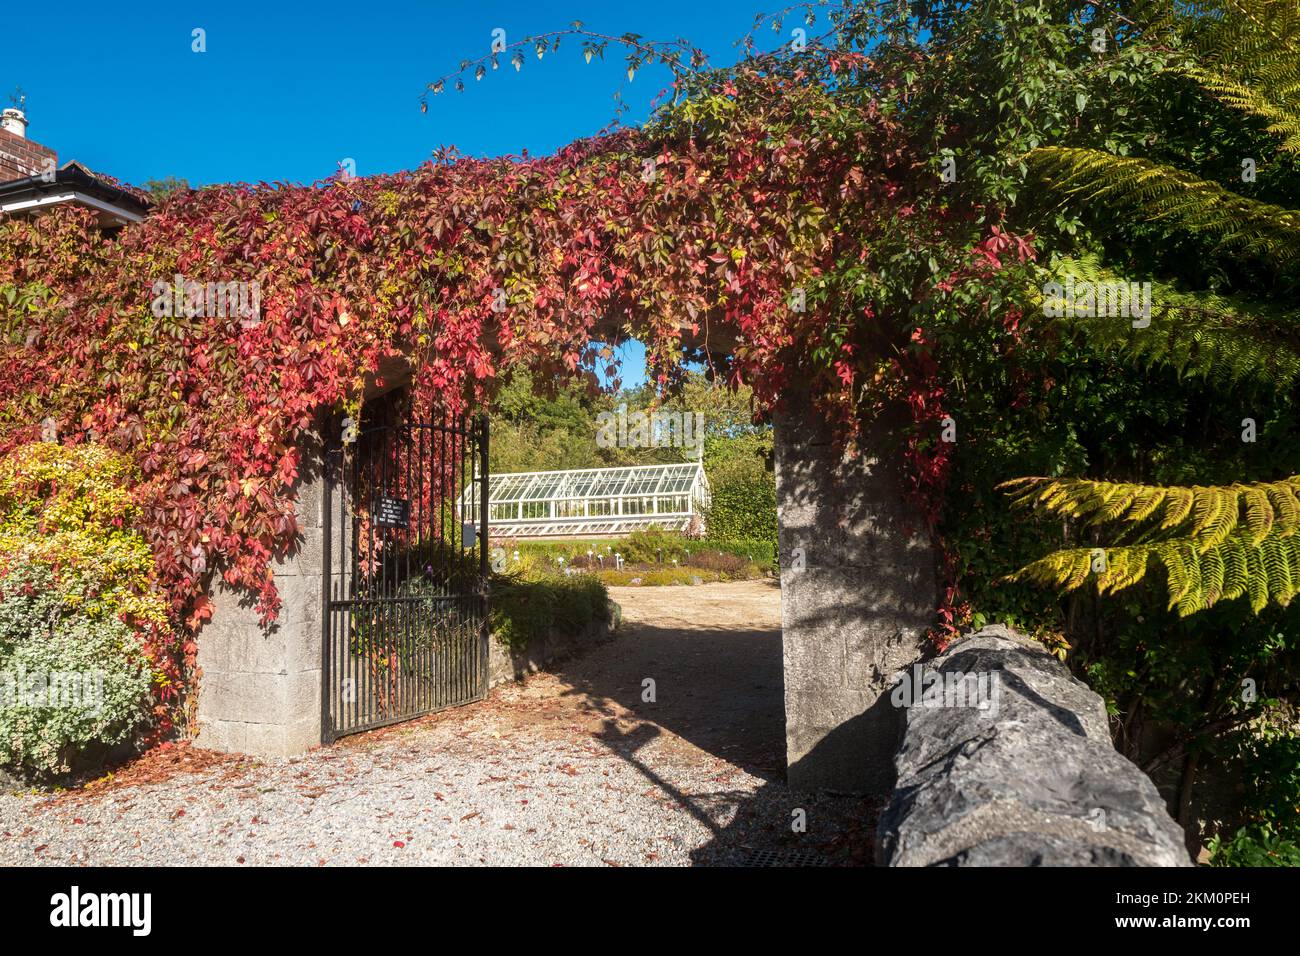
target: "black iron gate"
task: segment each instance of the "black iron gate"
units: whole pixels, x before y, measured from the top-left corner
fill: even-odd
[[[341,443],[329,453],[324,508],[324,600],[322,681],[322,737],[326,744],[341,736],[483,698],[488,685],[487,524],[488,427],[486,417],[450,416],[439,420],[378,425],[355,431],[345,421]]]

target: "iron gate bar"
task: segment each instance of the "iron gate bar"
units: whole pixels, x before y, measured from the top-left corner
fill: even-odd
[[[356,434],[350,455],[344,445],[327,449],[324,488],[321,724],[323,742],[477,700],[486,694],[490,629],[488,594],[488,519],[489,436],[486,416],[449,415],[433,421],[379,424]],[[461,496],[479,481],[480,505],[472,539],[465,534],[469,509],[461,507]],[[334,511],[339,504],[347,509],[336,529]],[[477,546],[477,568],[467,552]]]

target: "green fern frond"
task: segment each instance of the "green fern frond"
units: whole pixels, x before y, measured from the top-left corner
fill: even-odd
[[[1217,236],[1222,247],[1243,250],[1286,266],[1300,258],[1300,212],[1246,197],[1172,166],[1139,158],[1118,156],[1101,150],[1070,147],[1041,147],[1026,154],[1026,159],[1052,187],[1096,205],[1113,205],[1135,212],[1150,222],[1164,222],[1189,232]]]
[[[1183,292],[1163,282],[1150,280],[1150,312],[1145,322],[1119,316],[1090,314],[1101,310],[1071,309],[1064,299],[1048,292],[1048,284],[1102,287],[1127,286],[1131,280],[1103,267],[1095,256],[1061,260],[1043,274],[1043,287],[1029,290],[1028,298],[1036,310],[1067,323],[1098,349],[1113,349],[1126,359],[1152,366],[1168,366],[1181,376],[1197,377],[1224,387],[1251,382],[1284,388],[1300,382],[1300,312],[1286,311],[1245,297]]]
[[[1268,123],[1266,130],[1280,138],[1279,151],[1291,154],[1300,154],[1300,113],[1282,105],[1272,96],[1262,93],[1258,89],[1241,85],[1222,75],[1202,68],[1190,67],[1183,71],[1219,100],[1236,109],[1260,117]]]
[[[1282,152],[1300,154],[1300,111],[1295,94],[1300,93],[1300,4],[1295,0],[1218,0],[1194,5],[1189,11],[1194,57],[1186,62],[1174,62],[1170,68],[1187,76],[1226,105],[1266,120],[1269,131],[1280,138]]]

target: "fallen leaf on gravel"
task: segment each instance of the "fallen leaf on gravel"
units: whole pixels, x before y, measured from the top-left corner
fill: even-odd
[[[78,789],[65,791],[51,799],[52,805],[74,802],[88,795],[114,791],[133,786],[162,783],[180,774],[196,774],[215,768],[228,768],[232,774],[246,768],[245,759],[233,754],[225,754],[193,747],[188,740],[152,748],[114,771],[88,782]]]

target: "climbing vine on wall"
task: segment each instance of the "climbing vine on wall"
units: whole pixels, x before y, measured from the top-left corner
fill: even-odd
[[[671,387],[680,372],[684,336],[699,344],[724,331],[737,343],[721,369],[731,381],[751,384],[759,404],[774,405],[792,380],[807,386],[850,444],[861,416],[902,387],[920,420],[942,409],[931,391],[918,317],[984,280],[970,258],[1011,243],[1024,257],[1026,242],[988,229],[975,209],[953,210],[899,121],[903,81],[862,53],[822,51],[790,65],[739,68],[701,85],[643,128],[579,141],[546,158],[467,159],[448,149],[411,173],[301,185],[234,185],[175,192],[152,216],[110,240],[99,239],[88,216],[71,210],[0,223],[0,451],[37,436],[42,418],[54,419],[64,442],[98,441],[132,458],[140,475],[133,494],[175,617],[193,629],[211,612],[204,596],[211,573],[253,593],[268,621],[279,611],[271,562],[293,549],[298,527],[293,495],[305,444],[324,412],[356,411],[367,381],[402,363],[414,370],[413,401],[422,408],[459,408],[488,399],[513,367],[576,375],[605,359],[591,342],[628,328],[647,340],[656,382]],[[209,283],[256,283],[257,314],[214,304]],[[923,278],[900,267],[900,248],[923,264]],[[942,460],[916,452],[926,468],[943,470]]]

